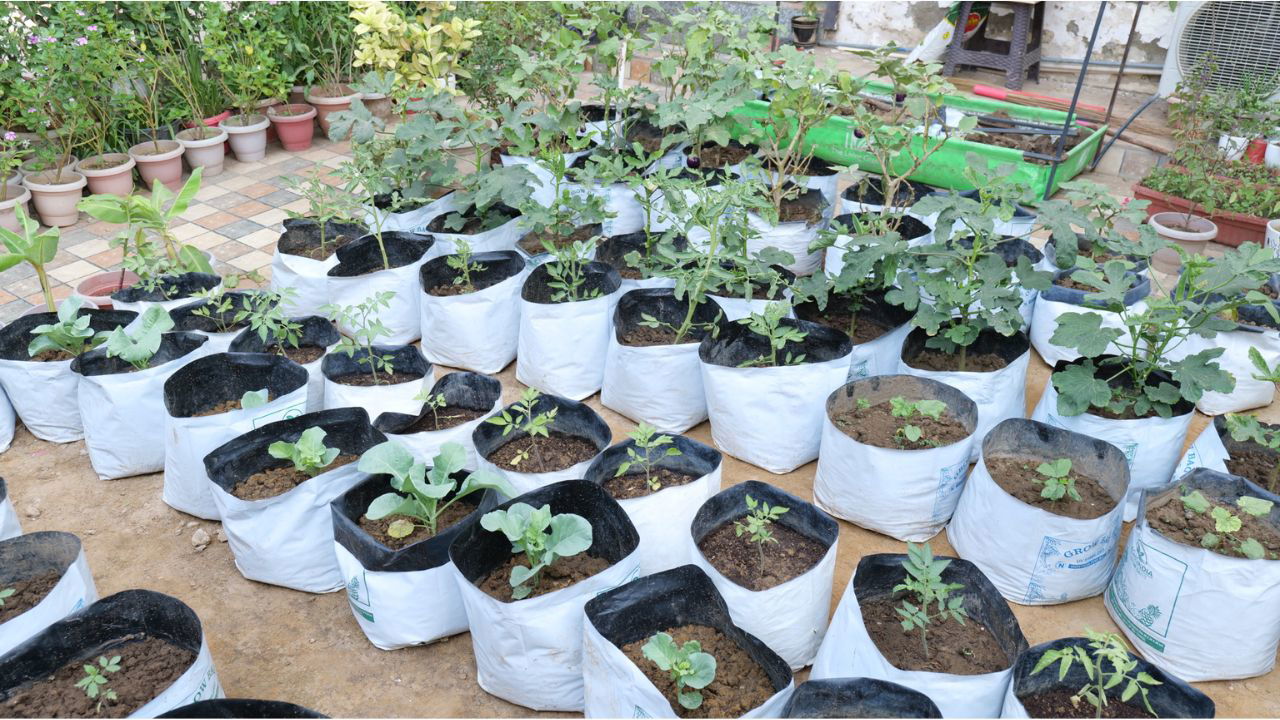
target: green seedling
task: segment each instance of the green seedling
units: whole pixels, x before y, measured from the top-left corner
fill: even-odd
[[[508,462],[513,468],[529,459],[531,451],[540,467],[543,463],[537,445],[537,437],[549,438],[550,426],[557,416],[558,408],[554,407],[541,413],[534,413],[534,409],[542,393],[533,388],[528,388],[522,393],[521,400],[515,403],[508,409],[504,409],[499,415],[489,418],[486,422],[503,427],[503,438],[517,430],[526,434],[531,442],[529,448],[521,451]]]
[[[389,308],[391,299],[395,297],[395,292],[385,291],[376,294],[355,305],[347,306],[327,305],[320,308],[330,319],[351,330],[350,336],[343,336],[334,350],[352,357],[361,352],[356,361],[369,369],[375,384],[379,384],[378,371],[390,375],[395,372],[393,355],[381,354],[375,350],[377,339],[391,332],[378,317],[379,311]]]
[[[574,302],[601,297],[601,290],[597,288],[584,289],[587,279],[587,267],[595,253],[596,243],[593,239],[586,241],[574,241],[571,245],[557,247],[544,240],[544,246],[555,259],[545,264],[549,279],[546,285],[554,290],[552,300],[556,302]]]
[[[78,314],[83,304],[79,298],[72,297],[63,301],[57,312],[57,322],[37,326],[29,332],[34,336],[28,346],[28,353],[31,358],[48,351],[63,351],[73,356],[77,356],[105,341],[105,336],[96,336],[90,325],[90,316]]]
[[[1089,681],[1070,698],[1074,706],[1083,701],[1093,706],[1096,718],[1102,718],[1104,708],[1109,704],[1108,691],[1123,685],[1119,698],[1120,702],[1127,702],[1136,696],[1140,697],[1144,708],[1153,716],[1157,716],[1148,699],[1149,687],[1163,684],[1145,672],[1135,672],[1139,662],[1128,650],[1123,640],[1116,633],[1102,633],[1086,630],[1088,649],[1076,645],[1046,651],[1038,660],[1030,674],[1034,675],[1054,664],[1058,665],[1059,680],[1065,679],[1072,664],[1079,661]]]
[[[1075,487],[1075,478],[1071,476],[1072,464],[1070,458],[1059,458],[1052,461],[1039,464],[1036,469],[1039,476],[1031,481],[1043,486],[1041,492],[1041,497],[1053,501],[1061,500],[1065,497],[1069,497],[1073,500],[1080,501],[1081,497]]]
[[[163,334],[174,327],[174,322],[167,311],[161,306],[155,305],[148,308],[143,314],[136,328],[130,332],[124,327],[118,327],[109,332],[99,333],[100,337],[105,335],[105,352],[108,357],[115,357],[124,360],[139,370],[145,370],[160,347]]]
[[[441,420],[447,421],[462,416],[458,415],[447,415],[441,416],[438,412],[447,408],[447,402],[444,393],[433,393],[431,389],[425,387],[412,399],[416,402],[421,402],[423,405],[423,409],[430,409],[434,422],[434,428],[437,430],[441,429]]]
[[[326,432],[320,427],[311,427],[304,431],[297,442],[293,443],[278,441],[271,444],[268,448],[268,453],[274,458],[292,461],[294,469],[310,477],[314,477],[331,464],[340,452],[340,448],[327,448],[323,442]]]
[[[577,555],[591,547],[593,540],[591,523],[584,517],[569,513],[552,515],[549,503],[536,509],[526,503],[515,503],[506,510],[495,510],[481,517],[481,527],[492,532],[502,532],[511,543],[513,554],[524,553],[528,566],[518,565],[512,568],[510,579],[513,600],[519,600],[529,596],[538,586],[541,572],[559,558]]]
[[[121,669],[119,664],[121,657],[117,655],[109,659],[105,656],[100,656],[97,661],[97,665],[87,664],[83,666],[85,675],[74,685],[83,691],[90,700],[97,700],[96,711],[100,714],[104,702],[108,701],[115,702],[118,698],[116,692],[108,687],[108,674],[116,673]]]
[[[439,519],[450,506],[475,492],[493,489],[508,497],[515,496],[515,491],[505,479],[483,470],[470,473],[460,484],[452,477],[463,469],[467,459],[465,449],[457,443],[450,442],[442,445],[429,468],[396,442],[388,441],[370,448],[362,455],[357,468],[362,472],[388,475],[394,492],[386,493],[372,500],[365,514],[371,521],[395,516],[385,532],[392,538],[406,538],[418,528],[425,528],[431,538],[439,532]]]
[[[5,588],[0,590],[0,607],[3,607],[5,604],[5,600],[6,600],[16,594],[16,589],[12,588]]]
[[[1248,559],[1260,559],[1266,556],[1265,546],[1252,537],[1241,538],[1237,535],[1244,525],[1242,519],[1226,507],[1209,500],[1201,491],[1196,490],[1180,498],[1183,505],[1187,510],[1197,514],[1209,513],[1215,524],[1215,532],[1206,532],[1202,537],[1200,543],[1202,547],[1209,549],[1231,549]],[[1235,501],[1237,509],[1251,516],[1258,517],[1266,516],[1271,512],[1274,502],[1250,496],[1242,496]]]
[[[907,401],[903,396],[895,396],[890,399],[891,416],[905,420],[918,416],[938,421],[947,409],[946,405],[943,401],[929,399],[913,402]],[[923,429],[908,422],[904,423],[894,434],[900,445],[904,446],[908,443],[920,443],[931,446],[937,446],[937,441],[929,438],[925,438]]]
[[[789,507],[771,506],[766,501],[758,501],[749,495],[745,495],[745,502],[748,512],[744,517],[743,521],[734,521],[735,537],[747,536],[748,542],[755,544],[758,552],[759,562],[758,575],[763,577],[765,570],[765,562],[764,547],[766,543],[778,543],[770,527],[779,517],[789,511]]]
[[[265,388],[255,391],[246,391],[242,396],[240,403],[242,409],[255,409],[266,405],[269,399],[269,388]]]
[[[446,265],[459,274],[453,279],[453,285],[461,285],[465,292],[471,292],[475,289],[472,274],[484,271],[487,267],[473,261],[473,252],[470,244],[465,238],[459,238],[455,241],[456,249],[454,254],[446,256]]]
[[[1280,485],[1280,429],[1262,425],[1255,415],[1229,414],[1226,417],[1226,426],[1232,438],[1238,442],[1245,442],[1249,441],[1275,452],[1271,469],[1265,484],[1266,489],[1274,493]]]
[[[907,558],[901,562],[907,573],[903,581],[893,588],[893,593],[908,592],[915,602],[904,599],[895,610],[902,619],[900,624],[906,634],[918,629],[926,659],[930,657],[927,634],[930,626],[934,621],[953,620],[963,625],[967,616],[962,595],[951,595],[964,587],[961,583],[943,583],[942,574],[952,561],[934,558],[931,547],[928,543],[919,545],[907,542]]]
[[[626,434],[633,440],[633,446],[627,448],[627,460],[621,463],[614,476],[621,477],[633,467],[638,466],[643,469],[646,482],[651,492],[656,492],[662,489],[661,482],[652,475],[656,460],[654,451],[666,446],[665,451],[659,452],[656,457],[680,456],[682,452],[673,446],[674,440],[672,436],[658,433],[657,429],[641,421],[636,429]]]
[[[690,710],[695,710],[702,704],[703,698],[699,691],[705,688],[715,679],[716,661],[712,655],[701,651],[700,642],[690,640],[679,647],[668,633],[657,633],[650,638],[642,648],[643,655],[657,665],[660,670],[670,673],[672,679],[675,683],[678,702],[683,707]]]
[[[781,365],[789,366],[802,364],[806,357],[803,353],[794,356],[788,350],[780,363],[778,353],[786,347],[788,343],[800,343],[807,337],[807,333],[789,325],[783,324],[783,319],[790,313],[791,307],[788,301],[769,303],[762,313],[752,313],[736,322],[747,325],[752,332],[766,339],[769,345],[769,352],[741,363],[738,367],[771,367]]]

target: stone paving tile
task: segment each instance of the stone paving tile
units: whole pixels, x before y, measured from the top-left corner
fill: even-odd
[[[251,201],[251,198],[236,192],[229,192],[209,202],[209,206],[221,210],[230,210],[235,207]]]
[[[288,190],[279,189],[269,194],[258,198],[258,201],[264,203],[273,208],[278,208],[300,198],[300,196]]]
[[[107,250],[111,247],[109,238],[98,238],[94,238],[68,247],[66,251],[78,257],[85,258],[92,256]]]
[[[251,251],[253,249],[237,241],[232,240],[220,244],[210,249],[215,258],[225,262]]]
[[[253,271],[270,265],[272,256],[259,250],[252,250],[229,260],[226,263],[243,271]]]
[[[57,280],[69,283],[77,281],[100,270],[100,268],[92,263],[85,260],[76,259],[74,262],[48,271],[49,276]]]
[[[269,227],[265,227],[237,239],[241,242],[256,249],[260,249],[273,243],[279,238],[279,232]]]
[[[222,211],[197,219],[195,223],[209,230],[215,230],[240,220],[238,217],[228,212]]]
[[[290,216],[286,211],[280,208],[274,208],[258,215],[247,218],[265,227],[282,230],[282,222]]]
[[[263,229],[261,225],[249,220],[240,220],[218,228],[218,233],[228,238],[237,239]]]
[[[271,206],[256,200],[250,200],[242,204],[228,209],[229,212],[243,218],[261,213],[271,209]]]

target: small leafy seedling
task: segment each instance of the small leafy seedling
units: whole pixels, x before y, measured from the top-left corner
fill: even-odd
[[[439,412],[447,407],[447,401],[443,393],[433,393],[431,388],[424,387],[413,399],[416,402],[421,402],[424,410],[430,410],[434,421],[434,428],[438,430],[442,429],[441,422],[460,417],[462,415],[440,415]]]
[[[663,672],[669,672],[676,687],[677,698],[680,705],[688,710],[695,710],[702,704],[703,698],[699,691],[705,688],[715,679],[716,661],[712,655],[702,651],[699,642],[692,640],[686,642],[681,646],[677,646],[673,638],[667,633],[657,633],[650,638],[642,648],[643,656],[655,663]]]
[[[108,357],[117,357],[129,363],[139,370],[145,370],[160,347],[163,334],[174,327],[174,322],[167,311],[158,304],[148,308],[143,314],[136,328],[130,332],[124,327],[118,327],[109,332],[99,333],[100,336],[105,334],[105,352]]]
[[[481,517],[481,527],[492,532],[502,532],[512,544],[512,553],[524,553],[528,566],[518,565],[512,568],[510,579],[513,600],[527,598],[539,584],[541,571],[548,567],[558,558],[574,556],[590,548],[593,540],[592,526],[586,518],[573,513],[552,514],[549,503],[536,509],[526,503],[514,503],[509,509],[492,511]]]
[[[636,429],[627,434],[633,441],[633,447],[627,447],[627,460],[621,463],[614,476],[621,477],[633,467],[638,466],[643,469],[646,482],[651,492],[658,492],[662,487],[661,482],[652,475],[656,459],[653,452],[667,445],[665,451],[660,452],[657,457],[679,456],[683,453],[671,444],[675,441],[672,436],[659,433],[655,428],[642,421]]]
[[[240,403],[242,409],[255,409],[266,405],[269,399],[269,388],[262,388],[264,389],[253,391],[246,391],[242,396]]]
[[[357,304],[349,306],[325,305],[320,309],[332,320],[343,326],[351,329],[350,336],[344,335],[334,349],[353,358],[358,351],[364,351],[356,362],[367,367],[375,384],[379,384],[378,371],[391,375],[395,372],[393,355],[376,353],[375,346],[378,338],[390,334],[390,329],[377,317],[381,310],[389,308],[391,299],[397,294],[390,291],[379,292]]]
[[[12,588],[5,588],[0,590],[0,607],[3,607],[5,604],[5,600],[11,597],[16,593],[16,589]]]
[[[770,528],[773,522],[790,509],[779,506],[770,506],[766,501],[758,501],[749,495],[745,495],[745,503],[748,511],[743,521],[735,521],[734,525],[736,537],[748,536],[748,542],[756,544],[759,558],[758,576],[763,576],[765,563],[764,547],[766,543],[778,543]]]
[[[512,467],[516,467],[522,462],[529,459],[531,450],[540,467],[542,463],[536,440],[537,437],[549,438],[550,426],[559,411],[555,406],[549,410],[535,414],[534,409],[542,393],[533,388],[528,388],[522,393],[521,400],[513,404],[510,409],[504,409],[499,415],[489,418],[486,422],[503,428],[503,438],[517,430],[523,432],[529,437],[530,447],[521,451],[508,462]]]
[[[807,333],[794,327],[783,324],[782,320],[791,312],[790,302],[773,302],[767,305],[762,313],[752,313],[736,322],[747,325],[752,332],[766,339],[769,344],[769,355],[762,354],[742,363],[738,367],[754,367],[758,366],[769,367],[781,365],[798,365],[803,363],[806,357],[804,353],[794,356],[789,350],[779,364],[778,353],[786,347],[788,343],[800,343],[807,337]]]
[[[913,402],[907,401],[903,396],[895,396],[890,399],[890,408],[892,416],[906,421],[917,416],[931,419],[937,421],[948,408],[943,401],[929,399]],[[898,440],[899,444],[904,446],[908,443],[920,443],[931,446],[938,445],[936,440],[924,437],[923,428],[905,421],[902,426],[895,432],[895,436]]]
[[[1243,527],[1242,519],[1226,507],[1215,503],[1207,498],[1201,491],[1197,490],[1180,497],[1181,501],[1186,509],[1197,514],[1209,513],[1215,524],[1215,532],[1206,532],[1202,537],[1200,543],[1202,547],[1209,549],[1222,548],[1225,539],[1226,545],[1248,559],[1262,559],[1266,554],[1265,547],[1258,541],[1251,537],[1241,539],[1236,535]],[[1271,513],[1274,502],[1246,495],[1236,499],[1236,507],[1241,511],[1251,516],[1262,517]]]
[[[371,448],[362,455],[358,467],[361,472],[389,475],[392,488],[399,492],[386,493],[374,499],[367,508],[366,515],[371,521],[399,515],[389,524],[386,533],[393,538],[403,538],[412,534],[417,527],[425,528],[433,538],[438,532],[440,518],[451,505],[474,492],[493,489],[508,497],[517,494],[506,480],[483,470],[471,473],[459,484],[452,476],[463,469],[467,458],[465,449],[457,443],[450,442],[442,445],[429,468],[398,443],[387,441]]]
[[[1131,655],[1122,639],[1116,633],[1102,633],[1086,630],[1088,649],[1075,645],[1046,651],[1038,660],[1030,674],[1034,675],[1054,664],[1058,664],[1059,680],[1065,679],[1072,664],[1079,661],[1089,681],[1070,698],[1074,706],[1084,700],[1095,708],[1095,718],[1100,718],[1109,702],[1107,691],[1124,684],[1120,694],[1120,702],[1127,702],[1138,695],[1149,714],[1156,715],[1148,700],[1148,687],[1163,684],[1145,672],[1135,672],[1139,662]]]
[[[1073,500],[1080,501],[1081,497],[1075,487],[1075,478],[1071,475],[1072,461],[1068,458],[1059,458],[1049,462],[1045,462],[1038,465],[1036,471],[1039,477],[1033,478],[1033,482],[1043,485],[1041,492],[1041,497],[1053,501],[1061,500],[1065,497],[1069,497]]]
[[[486,266],[472,261],[473,253],[470,243],[462,237],[455,240],[456,250],[454,254],[446,256],[446,265],[458,273],[452,284],[462,286],[465,292],[471,292],[475,289],[472,274],[484,271]]]
[[[1271,468],[1265,485],[1266,489],[1274,493],[1280,485],[1280,429],[1264,426],[1254,415],[1228,414],[1226,418],[1226,426],[1233,439],[1238,442],[1253,442],[1265,448],[1275,451]],[[1256,351],[1253,347],[1250,351]]]
[[[63,301],[57,312],[57,323],[38,325],[29,332],[34,336],[28,346],[28,353],[31,358],[47,351],[63,351],[73,356],[77,356],[95,347],[106,339],[103,335],[96,336],[90,325],[91,319],[87,314],[78,314],[83,304],[79,298],[71,297]]]
[[[117,672],[121,669],[119,664],[121,657],[117,655],[109,659],[105,656],[100,656],[97,661],[97,666],[91,663],[83,666],[85,675],[74,685],[83,691],[90,700],[97,700],[96,711],[100,713],[104,702],[109,701],[115,702],[118,698],[116,692],[108,686],[108,674]]]
[[[907,542],[907,558],[901,562],[907,573],[903,581],[892,589],[895,594],[902,592],[910,593],[915,602],[904,599],[895,610],[902,619],[901,624],[904,632],[919,631],[923,650],[926,659],[930,657],[927,634],[929,626],[935,621],[944,621],[951,619],[963,625],[967,616],[962,595],[951,595],[954,591],[962,589],[964,585],[957,583],[946,583],[942,581],[942,573],[950,564],[951,560],[935,559],[929,542],[919,545]]]
[[[274,458],[288,460],[293,463],[294,469],[310,477],[314,477],[331,464],[340,452],[340,448],[327,448],[323,442],[326,432],[320,427],[312,427],[305,430],[296,443],[281,441],[274,442],[268,448],[268,453]]]

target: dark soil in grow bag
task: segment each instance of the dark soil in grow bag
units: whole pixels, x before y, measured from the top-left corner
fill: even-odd
[[[396,231],[382,232],[382,243],[380,247],[377,234],[367,234],[344,246],[336,252],[340,263],[327,271],[327,277],[357,277],[409,265],[419,260],[430,248],[435,241],[433,237],[412,232]],[[383,261],[383,247],[386,254],[386,265]]]
[[[574,242],[584,242],[600,235],[603,227],[599,222],[576,227],[570,234],[564,235],[547,230],[530,232],[524,235],[518,242],[518,246],[527,253],[532,256],[547,252],[544,240],[550,243],[555,249],[561,249],[572,246]]]
[[[196,653],[156,638],[140,635],[134,635],[65,664],[50,677],[15,693],[0,705],[0,713],[8,717],[27,718],[51,717],[124,718],[154,698],[183,674],[195,659]],[[106,674],[109,688],[117,694],[116,701],[104,699],[99,712],[97,699],[91,699],[74,684],[86,675],[84,665],[91,664],[97,666],[100,655],[111,659],[119,655],[120,671]]]
[[[1241,558],[1246,556],[1236,551],[1235,546],[1216,529],[1216,520],[1211,515],[1212,507],[1223,507],[1241,520],[1242,528],[1231,535],[1239,539],[1254,538],[1266,549],[1266,558],[1273,559],[1280,554],[1280,531],[1268,517],[1257,517],[1243,511],[1232,502],[1225,502],[1206,492],[1205,496],[1212,504],[1211,509],[1203,513],[1196,513],[1186,508],[1181,501],[1179,492],[1153,502],[1146,510],[1146,517],[1152,528],[1170,540],[1193,547],[1203,547],[1200,540],[1208,533],[1220,535],[1219,545],[1205,550],[1229,557]],[[1264,497],[1265,493],[1250,493],[1258,498],[1275,500],[1271,497]],[[1190,492],[1195,488],[1187,487],[1186,492]]]
[[[364,513],[372,501],[383,494],[397,491],[390,485],[390,477],[386,475],[375,475],[346,494],[333,505],[337,512],[354,521],[362,531],[374,540],[392,550],[400,550],[423,541],[454,535],[448,531],[467,518],[481,506],[481,500],[487,497],[484,491],[473,493],[455,502],[451,502],[455,492],[450,493],[439,501],[450,505],[437,517],[437,528],[434,534],[418,519],[402,515],[393,515],[376,520],[369,519]],[[415,524],[410,535],[396,538],[388,534],[388,528],[395,520],[404,520]],[[471,471],[464,469],[450,476],[460,487]],[[495,498],[484,504],[487,509],[497,504]],[[447,547],[442,547],[438,549],[442,556],[447,554]]]
[[[209,338],[204,335],[187,332],[169,332],[162,335],[159,349],[150,359],[145,369],[155,368],[177,359],[182,358],[200,348]],[[106,356],[105,347],[101,346],[95,350],[84,353],[73,361],[72,370],[84,376],[97,376],[138,372],[139,368],[120,358]]]
[[[778,223],[795,222],[803,222],[807,225],[812,225],[821,221],[827,206],[827,201],[820,191],[816,189],[809,189],[803,191],[799,196],[782,201],[779,213]]]
[[[617,271],[610,265],[597,261],[592,261],[585,264],[583,270],[584,279],[578,295],[584,300],[599,298],[617,291],[621,285],[621,279]],[[563,300],[552,300],[553,296],[559,291],[550,287],[551,278],[547,267],[556,263],[554,260],[537,266],[527,278],[521,290],[521,298],[528,302],[543,304],[554,304],[577,301]],[[593,291],[597,291],[594,297],[587,297]]]
[[[868,174],[861,181],[846,188],[841,197],[846,201],[862,203],[872,205],[886,205],[882,177],[875,174]],[[906,181],[899,184],[894,195],[893,202],[889,204],[894,207],[910,207],[918,200],[936,191],[934,187],[922,183],[911,181]]]
[[[542,438],[519,437],[498,447],[485,458],[498,467],[524,473],[540,473],[561,470],[591,459],[600,452],[592,441],[586,438],[552,430],[548,437]],[[527,450],[529,456],[512,466],[511,461]]]
[[[768,339],[754,332],[746,325],[736,322],[721,322],[717,336],[705,336],[699,348],[699,357],[702,362],[732,368],[755,367],[785,367],[786,357],[803,358],[798,364],[808,364],[828,362],[849,355],[852,345],[847,336],[829,328],[802,320],[783,318],[779,325],[802,331],[806,335],[798,341],[790,341],[783,347],[778,349],[775,356],[778,364],[770,364],[770,344]]]
[[[926,335],[922,329],[917,328],[910,333],[905,342],[901,357],[912,368],[931,371],[954,372],[991,372],[1005,368],[1029,349],[1029,341],[1024,331],[1011,336],[1003,336],[993,330],[983,330],[976,341],[968,347],[964,357],[964,369],[960,367],[961,355],[959,351],[950,353],[925,347]]]
[[[570,557],[559,557],[552,564],[541,571],[539,581],[524,599],[529,599],[572,586],[609,568],[613,564],[606,559],[590,555],[584,552]],[[495,569],[477,585],[479,589],[494,598],[505,602],[512,600],[512,587],[510,583],[511,570],[516,566],[531,567],[523,553],[517,555],[513,555]]]
[[[647,154],[651,154],[659,150],[666,135],[667,131],[657,126],[645,118],[634,122],[626,131],[626,143],[628,147],[635,143],[639,143]]]
[[[434,412],[428,412],[411,425],[398,434],[408,434],[437,431],[452,428],[466,423],[486,415],[489,410],[478,410],[447,405],[442,408],[436,408]]]
[[[649,257],[648,237],[644,231],[611,236],[599,242],[596,254],[596,259],[614,267],[622,278],[636,280],[644,278],[640,269],[633,267],[627,263],[626,256],[633,251],[644,257]],[[676,235],[669,240],[676,250],[684,250],[687,246],[687,239],[682,235]],[[654,246],[657,246],[660,234],[655,234]]]
[[[769,589],[805,573],[819,562],[827,552],[827,548],[820,543],[775,522],[770,528],[775,542],[761,544],[748,542],[746,536],[737,536],[733,521],[717,527],[699,543],[699,548],[708,561],[723,575],[741,586],[757,591]],[[761,561],[761,548],[763,548],[763,565]]]
[[[756,149],[731,140],[729,144],[724,146],[708,143],[700,146],[695,153],[693,148],[687,148],[683,151],[686,157],[686,167],[696,167],[688,163],[690,159],[697,158],[697,169],[719,169],[738,164],[754,153]]]
[[[902,670],[935,672],[959,675],[976,675],[999,671],[1008,667],[1010,662],[998,641],[981,621],[973,617],[968,617],[963,625],[953,620],[935,621],[928,626],[929,658],[925,658],[919,630],[903,632],[901,617],[896,610],[904,599],[915,604],[915,595],[904,592],[866,602],[860,602],[864,625],[868,634],[882,655],[894,666]]]
[[[174,418],[203,417],[240,409],[244,393],[266,389],[269,401],[304,388],[308,381],[308,374],[303,368],[282,356],[253,353],[216,353],[195,360],[181,368],[164,384],[164,401],[169,415]]]
[[[951,413],[949,408],[937,420],[917,414],[910,418],[900,418],[892,416],[890,403],[886,401],[863,408],[858,408],[855,403],[851,408],[834,412],[830,416],[832,423],[848,436],[862,444],[891,449],[926,449],[950,445],[965,439],[970,433],[965,424]],[[921,429],[922,435],[918,441],[910,442],[898,436],[897,431],[905,424],[911,424]]]
[[[290,465],[270,468],[255,473],[239,483],[231,490],[231,494],[240,499],[252,501],[267,499],[283,494],[313,478]],[[327,472],[359,460],[359,456],[339,454],[329,465],[322,469],[321,473]],[[326,442],[326,447],[332,447],[331,442]]]
[[[372,520],[365,516],[361,516],[358,521],[359,527],[375,540],[392,549],[397,550],[434,537],[429,528],[419,523],[416,519],[401,515],[392,515],[382,519]],[[449,506],[437,519],[437,534],[441,533],[465,519],[475,510],[475,506],[460,501]],[[388,534],[388,527],[397,520],[404,520],[415,523],[414,529],[409,535],[402,537],[394,537]],[[386,491],[391,492],[391,487],[387,486]]]
[[[329,319],[317,315],[290,318],[290,322],[300,324],[300,329],[297,348],[287,344],[282,347],[278,339],[273,337],[265,342],[254,329],[245,330],[233,340],[228,348],[228,352],[272,353],[281,354],[300,365],[305,365],[322,358],[328,347],[338,343],[340,335]]]
[[[1247,443],[1240,443],[1231,449],[1231,457],[1226,460],[1227,470],[1232,474],[1241,476],[1273,492],[1277,489],[1273,487],[1277,465],[1280,461],[1280,455],[1273,450],[1258,445],[1251,441]]]
[[[429,233],[468,235],[476,234],[497,228],[522,215],[515,208],[502,204],[498,204],[487,208],[483,213],[477,213],[474,204],[462,212],[454,211],[438,216],[428,223],[427,229]],[[453,229],[456,217],[460,217],[464,222],[460,229]]]
[[[54,572],[23,580],[3,584],[3,589],[11,589],[15,592],[3,600],[4,605],[0,607],[0,623],[3,623],[22,614],[39,604],[61,579],[61,573]]]
[[[216,415],[232,411],[241,409],[242,398],[227,400],[199,411],[191,413],[188,417],[203,417]],[[278,398],[268,391],[267,403],[271,402]]]
[[[700,475],[694,475],[667,468],[654,467],[647,476],[643,470],[631,472],[605,480],[603,486],[614,499],[621,500],[643,497],[670,487],[681,486],[699,479]],[[658,490],[653,490],[649,483],[650,478],[660,483]]]
[[[671,288],[640,288],[626,292],[620,299],[614,313],[614,335],[620,345],[635,347],[646,347],[672,345],[676,339],[676,332],[667,326],[649,327],[640,324],[646,315],[672,327],[680,327],[689,309],[689,298],[677,300]],[[700,342],[707,333],[707,327],[721,315],[720,309],[713,300],[707,299],[694,310],[693,325],[681,340],[690,344]]]
[[[370,366],[359,362],[360,358],[366,357],[367,353],[363,348],[357,350],[350,356],[344,353],[329,353],[322,363],[322,372],[332,382],[349,386],[379,386],[403,384],[423,378],[431,371],[430,365],[414,346],[387,347],[383,346],[374,346],[374,352],[379,355],[391,355],[393,372],[387,373],[379,370],[376,376],[370,371]]]
[[[1075,500],[1067,496],[1055,501],[1042,497],[1043,477],[1036,470],[1042,459],[1001,456],[984,457],[983,461],[991,477],[1008,494],[1027,504],[1061,516],[1079,519],[1091,519],[1100,517],[1113,509],[1118,502],[1102,486],[1096,478],[1080,473],[1074,465],[1068,476],[1074,479],[1074,486],[1081,499]]]
[[[327,717],[307,708],[286,702],[248,699],[220,699],[198,701],[159,715],[158,718],[224,718],[228,720],[238,718],[277,718],[287,720],[305,718],[323,718]]]
[[[360,225],[329,220],[324,225],[324,246],[321,248],[321,225],[317,220],[310,218],[290,218],[283,221],[284,232],[279,237],[276,247],[279,252],[320,261],[327,259],[339,248],[366,234],[368,229]]]
[[[932,231],[924,222],[911,215],[902,215],[899,219],[897,230],[902,240],[911,241],[923,237]],[[859,221],[869,222],[874,218],[880,217],[881,213],[877,212],[857,212],[843,214],[833,219],[832,226],[840,225],[852,231],[856,228]]]
[[[138,284],[111,294],[112,300],[122,302],[160,302],[191,297],[198,292],[216,288],[223,280],[215,274],[192,272],[158,278],[155,288],[146,289]]]
[[[501,383],[493,377],[467,371],[446,374],[430,388],[430,394],[434,397],[442,396],[445,403],[444,407],[429,409],[425,403],[417,414],[390,412],[381,413],[374,421],[374,427],[385,433],[404,435],[448,429],[472,421],[489,413],[501,395]]]
[[[815,301],[807,301],[796,304],[794,308],[796,317],[843,332],[850,336],[855,345],[871,342],[910,321],[913,313],[884,300],[883,291],[863,298],[858,309],[853,309],[858,302],[849,296],[833,293],[829,295],[825,308],[820,310]]]
[[[448,265],[449,256],[434,258],[423,264],[419,273],[421,286],[428,295],[442,297],[462,295],[483,290],[498,284],[518,274],[525,268],[526,260],[513,251],[498,251],[473,254],[471,263],[481,265],[480,269],[471,271],[471,282],[470,286],[455,281],[460,279],[462,274]]]
[[[376,194],[371,199],[375,208],[386,211],[394,208],[393,213],[408,213],[421,208],[454,191],[450,188],[441,186],[428,186],[423,188],[425,197],[409,199],[407,192],[403,189],[392,192]]]
[[[628,643],[621,648],[623,652],[658,690],[666,697],[680,718],[698,718],[739,717],[748,711],[765,703],[774,693],[769,677],[759,663],[731,639],[715,628],[690,624],[661,630],[671,636],[678,647],[689,641],[698,641],[702,651],[711,655],[716,661],[715,678],[711,685],[700,691],[704,702],[695,710],[688,710],[679,704],[676,685],[669,671],[663,671],[651,660],[644,656],[643,649],[649,638]]]
[[[249,321],[247,317],[238,321],[234,320],[235,316],[244,311],[244,303],[246,299],[251,299],[255,293],[251,291],[232,291],[225,293],[225,299],[230,301],[229,309],[219,312],[209,306],[212,301],[208,299],[201,299],[174,309],[170,313],[175,325],[174,329],[178,331],[197,331],[207,333],[220,333],[241,330],[249,327]],[[197,314],[197,310],[209,315]]]
[[[586,480],[602,485],[616,501],[647,496],[668,488],[687,484],[715,471],[722,461],[721,453],[712,448],[680,435],[671,435],[672,443],[649,450],[637,448],[635,441],[630,438],[605,450],[584,474]],[[660,483],[657,489],[651,488],[642,465],[631,458],[631,451],[641,458],[651,457],[649,477]],[[617,471],[623,462],[632,462],[627,473],[618,477]],[[667,455],[668,448],[680,450],[679,455]]]
[[[1066,689],[1052,689],[1020,700],[1029,717],[1034,718],[1093,718],[1098,717],[1096,708],[1086,700],[1080,699],[1073,701],[1074,692]],[[1140,698],[1134,696],[1132,704],[1120,700],[1119,691],[1125,686],[1121,685],[1108,692],[1107,703],[1102,709],[1100,718],[1157,718],[1142,707]],[[1056,664],[1041,672],[1056,672]]]

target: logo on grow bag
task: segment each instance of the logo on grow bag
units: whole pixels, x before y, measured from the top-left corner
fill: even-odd
[[[1187,569],[1187,564],[1138,538],[1125,553],[1117,570],[1107,595],[1107,601],[1128,630],[1136,637],[1157,651],[1163,652],[1168,635]]]
[[[1080,542],[1045,536],[1033,567],[1023,602],[1051,599],[1063,601],[1069,599],[1066,592],[1053,593],[1054,587],[1061,583],[1072,584],[1067,573],[1091,569],[1102,563],[1108,563],[1106,570],[1110,574],[1109,560],[1114,557],[1114,549],[1119,535],[1114,530],[1090,542]],[[1091,571],[1098,574],[1102,568]]]
[[[305,413],[306,405],[305,397],[294,404],[253,418],[252,425],[255,429],[267,424],[274,422],[295,418]]]
[[[353,575],[346,585],[346,589],[349,601],[354,611],[369,622],[375,622],[371,599],[367,591],[368,586],[366,581],[359,575]],[[362,588],[366,588],[362,598]]]
[[[932,516],[932,520],[936,522],[950,516],[954,510],[956,504],[950,500],[963,486],[966,471],[968,467],[968,459],[966,458],[952,466],[943,468],[939,472],[939,484],[937,488]]]

